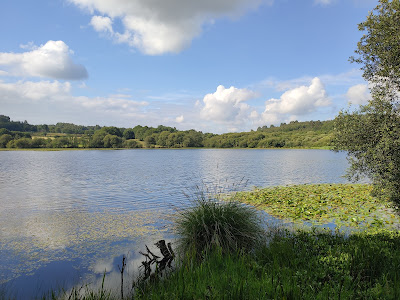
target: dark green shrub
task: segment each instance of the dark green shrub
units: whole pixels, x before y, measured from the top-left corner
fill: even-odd
[[[194,206],[180,211],[175,221],[176,227],[176,231],[179,237],[178,246],[181,253],[193,253],[196,257],[201,257],[207,252],[215,247],[221,248],[223,252],[233,252],[241,250],[251,250],[259,240],[263,230],[257,211],[253,208],[232,200],[224,201],[218,201],[219,197],[207,196],[203,194],[198,199],[194,200]]]
[[[20,138],[16,140],[14,140],[15,144],[15,147],[18,148],[32,148],[32,139],[30,138]]]
[[[7,143],[11,141],[12,140],[13,140],[12,136],[9,134],[4,134],[0,136],[0,148],[6,148]]]
[[[131,148],[129,149],[136,148],[142,148],[141,144],[140,144],[135,140],[125,140],[123,146],[126,148]]]
[[[116,135],[107,134],[103,140],[105,149],[106,148],[118,148],[122,146],[122,138]]]
[[[130,129],[125,129],[123,133],[123,137],[128,140],[129,139],[135,139],[135,135],[134,130],[129,128]]]

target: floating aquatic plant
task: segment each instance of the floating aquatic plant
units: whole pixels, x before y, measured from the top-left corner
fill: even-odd
[[[304,221],[315,225],[321,225],[330,223],[334,223],[338,228],[343,227],[348,227],[357,228],[361,227],[372,228],[377,228],[385,226],[394,227],[400,225],[400,219],[390,207],[390,202],[373,197],[370,194],[372,187],[367,184],[314,184],[312,185],[305,185],[283,186],[264,188],[255,188],[253,191],[236,193],[236,199],[242,202],[250,204],[255,206],[278,218],[285,219],[292,222],[303,223]]]

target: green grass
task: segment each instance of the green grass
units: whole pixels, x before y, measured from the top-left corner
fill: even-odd
[[[280,230],[269,235],[269,242],[258,248],[255,253],[225,254],[215,249],[201,263],[186,259],[168,279],[159,281],[150,285],[136,295],[136,299],[400,299],[400,234],[387,232],[376,234],[357,234],[349,237],[323,232],[291,232]]]
[[[367,185],[333,185],[325,184],[257,189],[251,192],[241,192],[234,195],[235,199],[258,206],[275,216],[299,222],[307,221],[316,224],[334,222],[340,226],[350,226],[359,230],[348,235],[321,229],[301,230],[273,229],[264,233],[264,243],[254,243],[243,252],[243,248],[227,251],[220,247],[212,247],[201,260],[195,259],[189,250],[176,269],[167,279],[154,282],[137,291],[136,299],[400,299],[400,232],[392,230],[399,218],[389,210],[390,204],[370,196],[371,187]],[[188,211],[191,220],[176,225],[188,235],[193,234],[194,244],[198,232],[206,232],[212,224],[221,222],[225,217],[214,212],[203,212],[212,209],[207,201],[205,210],[202,201]],[[206,222],[205,216],[212,216],[211,222]],[[234,209],[249,209],[244,206],[238,206]]]
[[[178,250],[183,253],[195,253],[196,257],[201,257],[205,253],[215,247],[221,248],[224,253],[243,249],[248,250],[252,248],[258,242],[263,231],[261,222],[257,215],[257,211],[236,201],[219,201],[219,196],[210,196],[205,193],[201,193],[199,197],[193,201],[193,206],[183,210],[178,213],[175,219],[175,230],[178,237]]]

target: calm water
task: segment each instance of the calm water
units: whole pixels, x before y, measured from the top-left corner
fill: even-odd
[[[185,195],[204,184],[212,188],[218,185],[229,188],[246,180],[248,185],[239,187],[249,189],[253,186],[266,186],[311,183],[342,183],[347,181],[342,177],[347,167],[346,154],[322,150],[215,150],[197,149],[193,150],[134,150],[112,151],[56,151],[52,152],[26,151],[0,152],[0,282],[8,293],[22,299],[28,295],[39,296],[49,288],[68,288],[72,285],[90,281],[93,285],[100,280],[105,270],[109,279],[119,279],[118,265],[123,254],[128,256],[127,276],[134,273],[141,259],[137,253],[146,244],[150,245],[160,238],[173,239],[172,231],[168,229],[170,216],[174,208],[186,205],[190,202]]]

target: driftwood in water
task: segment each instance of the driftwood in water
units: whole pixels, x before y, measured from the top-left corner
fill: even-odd
[[[166,265],[171,269],[171,264],[175,256],[170,243],[166,244],[165,240],[161,240],[154,244],[159,248],[159,249],[163,258],[159,260],[160,257],[151,252],[149,248],[145,245],[147,252],[145,253],[139,251],[139,253],[146,257],[145,261],[142,261],[142,265],[144,268],[144,275],[142,278],[143,281],[147,280],[150,277],[156,276],[165,269]],[[152,273],[151,265],[156,264],[156,270]]]
[[[160,271],[164,270],[166,265],[168,264],[168,267],[171,267],[172,260],[174,259],[174,255],[175,256],[171,246],[171,243],[168,243],[168,246],[166,245],[165,240],[159,240],[155,245],[159,248],[162,255],[163,255],[163,259],[162,260],[157,263],[159,263],[158,266]]]
[[[126,266],[126,259],[125,255],[123,255],[122,262],[122,267],[119,267],[119,264],[118,267],[119,268],[121,275],[121,299],[124,299],[123,288],[123,278],[124,270]]]

